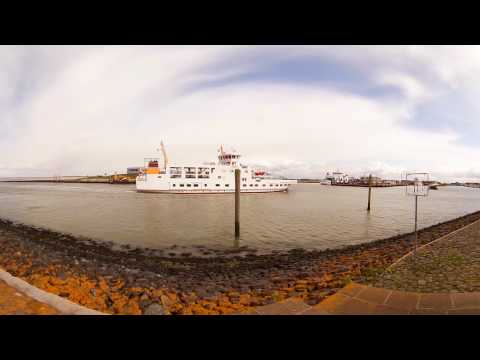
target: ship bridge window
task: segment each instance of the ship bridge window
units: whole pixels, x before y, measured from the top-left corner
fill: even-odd
[[[187,187],[191,187],[191,184],[187,184]]]
[[[248,185],[244,184],[243,183],[243,187],[246,187]]]
[[[196,178],[196,168],[194,167],[186,167],[184,168],[185,172],[185,177],[188,178]]]
[[[170,167],[170,178],[181,178],[182,174],[182,168],[180,167]]]
[[[216,184],[216,187],[220,187],[220,184]]]
[[[223,186],[228,187],[229,187],[229,184],[226,184]]]
[[[210,176],[210,170],[209,168],[205,168],[199,167],[198,170],[198,178],[204,178],[208,179]]]
[[[258,187],[258,184],[255,184],[255,187]]]
[[[172,187],[176,187],[176,184],[172,184]]]
[[[219,179],[221,179],[221,176],[216,177]]]
[[[261,185],[264,187],[267,185],[265,184]]]
[[[184,184],[179,184],[180,187],[184,187]]]
[[[198,187],[198,184],[194,184],[194,187]]]
[[[253,184],[248,185],[251,187],[253,187]]]

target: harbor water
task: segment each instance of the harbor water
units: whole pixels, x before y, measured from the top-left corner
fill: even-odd
[[[262,252],[288,250],[293,248],[316,249],[334,248],[366,242],[412,231],[414,224],[414,198],[406,195],[403,187],[381,188],[372,188],[372,211],[366,212],[368,188],[326,186],[318,184],[302,184],[292,185],[288,193],[242,194],[240,210],[241,236],[237,243],[234,239],[234,194],[185,195],[136,193],[134,185],[44,183],[0,183],[0,218],[118,244],[160,249],[173,247],[200,247],[227,249],[239,245],[257,249]],[[480,189],[446,186],[430,192],[428,197],[419,199],[419,228],[428,226],[480,210]]]

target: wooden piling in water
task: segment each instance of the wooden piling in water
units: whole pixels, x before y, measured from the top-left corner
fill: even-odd
[[[368,183],[368,200],[367,211],[370,211],[371,205],[371,193],[372,177],[370,173]]]
[[[235,169],[235,238],[239,238],[240,234],[240,223],[239,219],[240,211],[240,169]]]

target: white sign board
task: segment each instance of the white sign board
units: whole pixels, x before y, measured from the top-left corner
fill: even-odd
[[[429,173],[407,173],[405,178],[406,182],[406,194],[414,196],[428,196],[429,188]]]

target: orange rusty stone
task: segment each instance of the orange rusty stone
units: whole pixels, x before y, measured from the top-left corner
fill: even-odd
[[[194,314],[191,308],[189,306],[188,308],[184,308],[180,311],[180,315],[192,315]]]
[[[200,305],[196,304],[194,304],[191,309],[193,313],[193,314],[198,315],[206,315],[210,312],[209,311]]]

